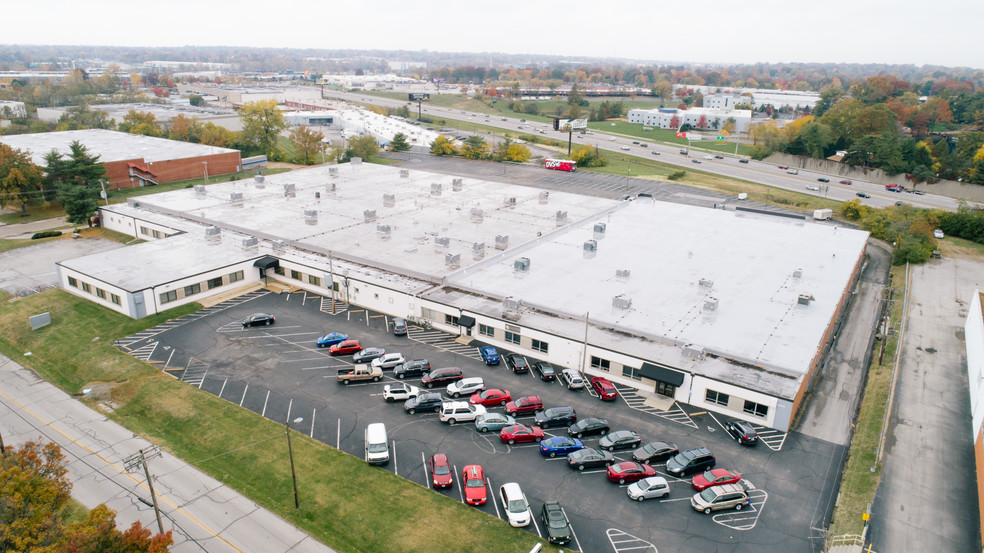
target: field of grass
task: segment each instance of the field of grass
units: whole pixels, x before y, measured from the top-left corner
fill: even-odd
[[[853,438],[841,481],[840,492],[830,528],[833,534],[861,534],[864,527],[863,515],[874,498],[880,479],[882,468],[876,461],[877,449],[883,422],[886,413],[892,367],[898,346],[897,335],[893,334],[883,342],[876,342]],[[892,285],[901,290],[905,285],[905,266],[892,267]],[[899,321],[902,315],[902,301],[894,301],[890,315],[892,321]],[[884,345],[883,363],[879,363],[880,348]]]
[[[652,130],[643,130],[643,125],[621,121],[606,121],[604,122],[588,122],[588,128],[599,131],[636,138],[646,142],[658,142],[676,144],[687,147],[689,141],[685,138],[678,138],[674,130],[653,128]],[[690,146],[694,150],[717,152],[724,154],[735,155],[735,144],[729,136],[726,143],[717,143],[711,140],[706,140],[691,142]],[[746,158],[749,154],[752,147],[745,144],[738,144],[738,155]],[[716,132],[709,130],[702,133],[710,136]]]
[[[73,227],[70,226],[62,230],[62,236],[43,238],[34,240],[30,239],[0,239],[0,253],[12,250],[36,245],[47,242],[58,240],[71,240]],[[135,239],[131,236],[121,233],[103,228],[78,228],[79,232],[83,237],[90,238],[104,238],[122,243],[136,243]]]
[[[147,364],[122,353],[112,346],[114,340],[198,309],[198,305],[184,305],[162,314],[136,321],[60,290],[52,290],[9,303],[9,296],[0,292],[0,351],[22,363],[73,395],[91,382],[111,383],[114,412],[107,416],[204,471],[339,551],[372,553],[405,552],[486,552],[493,543],[497,551],[529,551],[539,540],[531,534],[382,469],[368,467],[362,460],[295,433],[292,437],[301,509],[294,508],[284,426],[178,381]],[[51,312],[53,323],[33,332],[25,322],[28,315],[45,311]]]
[[[9,224],[27,223],[65,215],[64,209],[60,203],[52,202],[43,205],[27,206],[27,216],[22,216],[19,209],[15,212],[0,214],[0,223]]]

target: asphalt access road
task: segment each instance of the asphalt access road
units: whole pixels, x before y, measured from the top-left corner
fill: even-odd
[[[518,481],[536,513],[544,501],[557,500],[564,506],[578,539],[571,547],[585,551],[655,551],[814,552],[811,530],[830,517],[835,486],[845,451],[843,447],[799,434],[772,433],[769,443],[753,448],[739,446],[722,430],[723,417],[682,411],[651,413],[630,407],[624,397],[615,403],[602,402],[589,391],[571,392],[557,383],[543,383],[532,375],[514,375],[503,365],[488,368],[478,359],[476,343],[463,347],[437,332],[413,328],[409,337],[396,337],[385,330],[388,317],[351,308],[330,316],[327,300],[306,293],[278,294],[261,291],[171,322],[123,341],[135,356],[152,361],[190,384],[278,422],[304,418],[291,424],[295,430],[362,458],[365,426],[373,422],[386,422],[394,454],[389,466],[364,470],[388,470],[426,486],[425,458],[436,452],[448,452],[458,476],[464,465],[476,463],[485,467],[491,501],[480,509],[492,516],[502,516],[502,505],[491,499],[501,483]],[[688,502],[693,492],[688,482],[670,478],[670,499],[637,503],[627,499],[624,488],[608,482],[603,473],[570,470],[563,459],[543,459],[535,445],[506,446],[493,434],[481,434],[470,424],[445,425],[433,413],[408,415],[400,404],[386,404],[381,397],[383,385],[396,381],[388,370],[383,382],[343,386],[335,380],[335,369],[350,366],[350,358],[333,358],[315,346],[315,337],[330,331],[344,332],[368,346],[379,346],[412,358],[427,358],[433,367],[460,366],[467,376],[483,376],[488,386],[509,389],[514,397],[540,394],[546,406],[572,405],[580,417],[597,416],[609,420],[613,429],[634,429],[647,441],[661,439],[685,448],[708,446],[717,457],[719,467],[739,469],[754,486],[751,509],[723,512],[709,516],[693,511]],[[243,330],[239,321],[255,311],[276,314],[276,325]],[[458,479],[451,489],[438,492],[461,501]],[[525,530],[542,533],[542,523]],[[616,457],[629,460],[624,451]]]

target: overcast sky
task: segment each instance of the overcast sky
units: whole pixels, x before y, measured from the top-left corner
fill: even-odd
[[[109,0],[45,0],[39,3],[17,0],[5,4],[0,44],[95,44],[121,46],[164,46],[207,45],[315,48],[391,49],[610,57],[701,63],[823,62],[930,64],[984,68],[984,48],[980,37],[984,26],[984,0],[834,0],[807,2],[803,0],[706,0],[694,2],[662,2],[658,0],[578,0],[509,2],[373,0],[261,1],[168,0],[153,2]]]

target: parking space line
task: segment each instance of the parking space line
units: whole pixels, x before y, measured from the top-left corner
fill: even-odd
[[[224,380],[219,392],[218,397],[221,399],[225,387],[228,381],[228,378],[227,378]]]
[[[171,360],[176,350],[176,348],[172,348],[171,351],[170,355],[169,355],[167,360],[164,366],[165,368],[168,367]]]
[[[287,415],[285,420],[285,424],[289,424],[290,420],[291,420],[290,416],[292,408],[292,402],[294,401],[290,397],[288,406]]]
[[[495,500],[495,496],[490,479],[486,478],[487,485],[488,489],[488,496],[494,507],[496,512],[496,516],[501,519],[501,515],[497,504]]]
[[[533,511],[531,507],[530,508],[531,520],[535,528],[538,535],[538,536],[542,538],[543,536],[536,521],[536,517],[533,513],[532,511]]]
[[[421,451],[422,464],[424,472],[425,480],[425,487],[428,487],[428,489],[431,489],[431,481],[427,467],[426,459],[425,455],[423,451]]]
[[[393,455],[394,474],[398,476],[397,460],[396,449],[395,440],[393,440],[392,442],[391,440]]]
[[[265,417],[265,412],[267,407],[267,403],[270,395],[270,390],[268,389],[264,402],[261,414],[261,416]]]
[[[562,506],[561,510],[564,515],[570,529],[575,542],[577,546],[577,551],[583,551],[578,538],[571,523],[569,518],[566,513],[566,511]]]
[[[314,427],[315,423],[316,413],[316,408],[314,408],[312,412],[312,415],[311,424],[309,437],[313,438]]]
[[[614,528],[610,528],[605,532],[613,549],[618,553],[634,550],[657,553],[657,548],[652,543],[620,530]]]
[[[337,419],[336,440],[336,450],[340,450],[340,419],[341,418]]]
[[[465,504],[462,487],[462,482],[459,482],[459,484],[457,487],[459,494],[460,501]],[[452,479],[452,486],[457,474],[458,474],[456,465],[451,465],[453,466]]]
[[[245,387],[243,392],[242,397],[239,403],[239,406],[242,407],[247,391],[248,391],[249,383],[247,383]]]

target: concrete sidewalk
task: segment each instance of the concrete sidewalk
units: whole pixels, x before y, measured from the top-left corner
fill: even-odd
[[[28,239],[35,233],[47,230],[59,228],[69,225],[66,215],[49,219],[44,219],[26,223],[0,224],[0,239]]]
[[[27,441],[40,439],[57,443],[65,453],[69,477],[74,485],[72,496],[90,509],[102,503],[117,512],[118,527],[125,528],[137,520],[156,533],[157,525],[143,471],[128,473],[124,468],[124,459],[142,450],[149,452],[151,444],[81,403],[5,356],[0,355],[0,430],[6,445],[17,446]],[[161,511],[164,530],[172,530],[175,543],[170,550],[179,553],[289,552],[308,553],[334,553],[331,549],[248,499],[168,453],[148,461]]]

